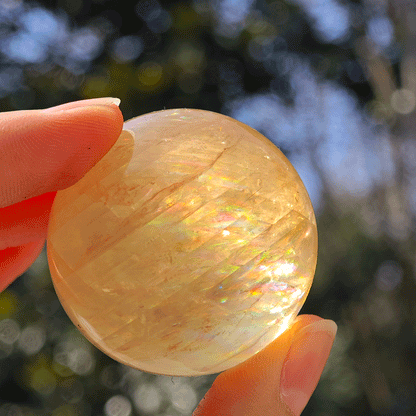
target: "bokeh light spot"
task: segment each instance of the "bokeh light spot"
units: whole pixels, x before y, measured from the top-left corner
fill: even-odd
[[[388,17],[384,16],[370,18],[367,24],[368,35],[373,42],[380,47],[385,48],[389,46],[393,40],[394,34],[394,29],[393,25],[391,21]]]
[[[36,369],[32,372],[31,377],[30,383],[32,388],[39,393],[43,395],[48,396],[52,394],[56,387],[57,382],[55,377],[53,373],[48,370],[50,369],[43,367]]]
[[[189,73],[196,73],[200,72],[204,65],[205,59],[205,54],[203,48],[196,45],[189,43],[185,42],[180,45],[175,55],[175,64],[183,71]]]
[[[143,51],[144,47],[143,42],[140,37],[132,35],[133,36],[127,36],[121,37],[115,40],[112,45],[111,52],[112,55],[115,60],[123,63],[132,61],[139,57]]]
[[[412,90],[404,89],[398,89],[392,94],[391,99],[391,103],[392,107],[397,113],[406,115],[412,113],[415,108],[416,104],[416,100],[415,95]]]
[[[48,52],[47,46],[39,41],[28,33],[21,31],[19,31],[7,38],[0,46],[2,52],[11,59],[22,64],[27,63],[39,63],[43,61],[47,58]]]
[[[127,416],[131,415],[132,410],[132,406],[129,400],[125,396],[121,395],[117,395],[110,398],[105,404],[104,408],[106,416]]]
[[[388,260],[382,263],[378,269],[375,276],[375,280],[376,286],[380,289],[384,291],[390,291],[394,289],[399,286],[402,281],[404,272],[400,264],[394,261]]]
[[[351,22],[350,21],[350,12],[347,6],[335,0],[327,0],[323,1],[319,0],[290,0],[290,2],[300,5],[311,18],[313,26],[324,41],[338,43],[336,42],[343,41],[349,35]]]
[[[83,94],[85,98],[97,98],[109,95],[109,91],[110,87],[108,78],[104,76],[95,76],[89,78],[85,80],[82,90]]]
[[[71,36],[68,40],[67,45],[69,56],[73,59],[80,61],[90,61],[94,59],[102,52],[103,46],[103,40],[96,31],[90,28],[86,27],[73,32]]]
[[[150,383],[146,383],[140,385],[135,391],[133,395],[134,404],[141,412],[148,413],[156,413],[159,409],[161,405],[162,401],[162,397],[160,389],[155,385]]]
[[[26,31],[39,42],[47,44],[59,40],[60,30],[61,24],[53,13],[43,8],[36,7],[29,10],[21,16],[21,21]]]
[[[195,391],[193,387],[188,384],[184,384],[177,388],[172,396],[172,402],[174,407],[180,411],[184,413],[189,413],[194,409],[197,404],[197,396]]]
[[[148,62],[141,65],[138,70],[138,79],[140,84],[146,89],[152,89],[157,87],[162,79],[163,73],[163,69],[161,65],[155,62]]]
[[[0,318],[3,319],[11,316],[18,310],[19,306],[19,299],[16,294],[9,290],[5,290],[4,292],[0,293]]]
[[[17,341],[20,335],[20,328],[18,324],[15,320],[11,319],[5,319],[1,321],[0,322],[0,342],[5,343],[3,344],[11,345],[16,341]]]
[[[34,326],[29,326],[23,329],[20,336],[18,344],[19,349],[23,351],[26,355],[33,355],[40,351],[45,343],[46,339],[46,335],[44,329],[38,326],[32,325]]]

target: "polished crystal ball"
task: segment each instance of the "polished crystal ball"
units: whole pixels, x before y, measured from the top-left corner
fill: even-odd
[[[220,372],[244,361],[262,349],[281,334],[298,314],[311,286],[317,260],[317,229],[312,205],[302,182],[292,165],[277,147],[255,130],[229,117],[208,111],[180,109],[154,112],[133,119],[125,123],[123,132],[111,150],[75,185],[57,193],[50,219],[47,244],[48,258],[54,285],[62,305],[73,322],[94,345],[119,362],[152,373],[180,376],[193,376]]]

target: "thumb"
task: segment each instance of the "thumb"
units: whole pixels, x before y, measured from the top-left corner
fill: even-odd
[[[304,315],[298,317],[293,325],[277,339],[263,350],[243,363],[220,374],[192,416],[299,416],[309,400],[316,387],[329,355],[335,336],[337,328],[336,324],[332,321],[309,315]]]

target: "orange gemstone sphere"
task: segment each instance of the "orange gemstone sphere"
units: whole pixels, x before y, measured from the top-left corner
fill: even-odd
[[[317,231],[313,210],[307,193],[296,171],[277,147],[255,130],[231,118],[208,111],[183,109],[154,112],[126,122],[122,134],[109,152],[75,185],[58,193],[53,205],[49,226],[47,246],[49,264],[56,292],[70,318],[89,340],[108,355],[123,363],[148,372],[170,375],[192,376],[220,372],[246,360],[276,338],[296,317],[311,286],[317,259]]]

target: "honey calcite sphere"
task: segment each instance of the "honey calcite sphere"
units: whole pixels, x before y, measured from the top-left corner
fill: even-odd
[[[208,111],[181,109],[155,112],[135,118],[125,123],[123,132],[111,150],[75,185],[58,193],[53,205],[49,226],[47,246],[49,264],[56,291],[68,315],[85,336],[102,351],[120,362],[147,372],[169,375],[193,376],[220,372],[244,361],[262,349],[284,331],[297,315],[309,291],[315,270],[317,254],[317,231],[313,209],[307,193],[296,171],[278,148],[258,132],[234,119]]]

